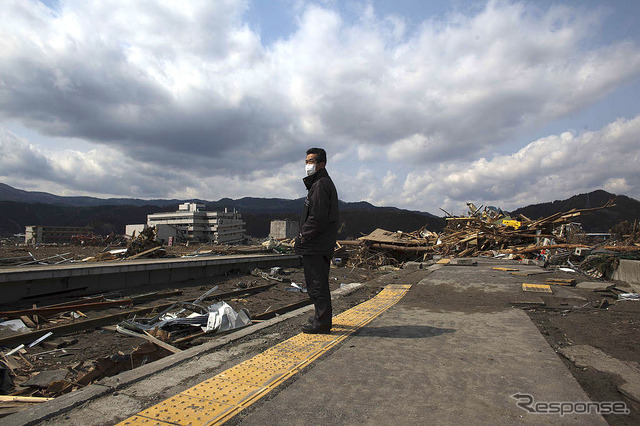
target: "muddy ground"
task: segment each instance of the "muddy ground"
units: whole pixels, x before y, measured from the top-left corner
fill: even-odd
[[[553,349],[557,351],[561,347],[571,345],[590,345],[601,350],[611,357],[625,361],[640,362],[640,302],[623,302],[607,309],[590,308],[570,311],[564,310],[534,309],[527,311],[530,317]],[[591,368],[579,368],[566,358],[559,356],[593,401],[624,401],[631,410],[630,415],[604,416],[611,425],[640,425],[640,402],[632,400],[618,390],[617,386],[623,383],[622,377],[600,372]]]
[[[18,265],[21,263],[26,263],[30,266],[38,264],[33,259],[49,264],[64,263],[69,261],[78,262],[98,254],[104,251],[126,248],[126,246],[91,246],[60,244],[40,244],[35,246],[17,245],[0,245],[0,267],[4,267]],[[181,256],[209,250],[225,252],[229,250],[249,253],[262,251],[269,252],[262,245],[244,246],[231,246],[200,244],[197,243],[189,245],[181,244],[169,247],[165,246],[166,257],[179,257]]]

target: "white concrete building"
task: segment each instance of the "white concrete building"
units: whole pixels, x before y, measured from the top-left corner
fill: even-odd
[[[238,212],[229,212],[227,208],[222,212],[214,212],[204,211],[204,204],[189,203],[179,204],[178,211],[151,214],[147,216],[147,226],[168,225],[174,229],[177,241],[187,241],[210,242],[221,244],[227,244],[242,243],[245,239],[245,223]]]
[[[71,242],[74,235],[88,234],[93,232],[93,227],[63,226],[54,226],[32,225],[25,227],[25,243],[28,244],[53,243],[67,243]]]

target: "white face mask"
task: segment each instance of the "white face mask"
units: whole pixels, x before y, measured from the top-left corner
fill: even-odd
[[[306,164],[305,167],[306,175],[309,176],[316,172],[316,164]]]

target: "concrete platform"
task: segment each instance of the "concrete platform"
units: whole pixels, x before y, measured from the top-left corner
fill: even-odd
[[[239,422],[244,425],[365,424],[510,424],[514,423],[545,424],[559,417],[531,414],[518,407],[512,394],[525,393],[533,395],[536,401],[589,401],[588,397],[525,314],[517,309],[493,313],[464,314],[457,312],[440,312],[404,307],[401,303],[363,329],[324,360],[316,364],[296,381],[269,400],[254,409]],[[580,416],[563,416],[562,424],[607,424],[600,416]]]
[[[58,265],[4,268],[0,269],[0,292],[3,296],[3,302],[7,303],[16,301],[26,297],[66,292],[82,289],[97,292],[109,291],[151,284],[162,284],[175,283],[221,275],[231,271],[249,271],[255,268],[266,268],[274,266],[289,267],[301,266],[299,255],[263,254],[252,254],[250,255],[238,255],[184,258],[143,259],[139,260],[90,263],[78,263]]]
[[[517,278],[491,270],[497,262],[480,260],[477,267],[435,265],[423,270],[389,274],[381,282],[413,285],[408,294],[397,304],[286,382],[230,420],[230,424],[450,424],[454,423],[479,424],[607,424],[602,417],[594,414],[566,415],[533,414],[519,407],[513,394],[529,394],[538,402],[589,402],[589,398],[525,313],[519,309],[482,303],[479,294],[489,295],[484,300],[510,300],[523,295]],[[145,374],[134,379],[129,378],[143,373],[135,370],[46,403],[32,411],[0,419],[0,424],[36,424],[106,425],[113,424],[203,381],[247,359],[253,349],[265,344],[268,335],[238,346],[228,345],[204,351],[178,362],[172,358],[187,355],[179,354],[144,367]],[[448,302],[436,300],[439,296],[453,299]]]
[[[551,421],[567,424],[607,424],[600,415],[558,416],[531,414],[516,406],[517,400],[510,396],[518,393],[532,394],[536,401],[589,401],[588,397],[525,313],[518,309],[493,309],[486,312],[475,312],[447,307],[427,308],[430,287],[434,285],[449,285],[454,292],[474,291],[483,286],[482,291],[492,293],[520,294],[516,284],[506,280],[507,274],[493,274],[490,269],[494,262],[480,261],[482,268],[474,271],[461,267],[446,266],[432,267],[433,273],[421,281],[394,307],[356,334],[330,356],[318,363],[291,385],[248,413],[239,422],[248,425],[266,424],[445,424],[510,423],[547,424]]]

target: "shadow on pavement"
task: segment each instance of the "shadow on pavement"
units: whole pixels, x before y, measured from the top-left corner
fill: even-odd
[[[458,330],[454,329],[442,328],[418,325],[405,325],[401,326],[364,327],[353,335],[355,336],[368,337],[408,338],[424,338],[433,337],[448,333],[452,333]]]

